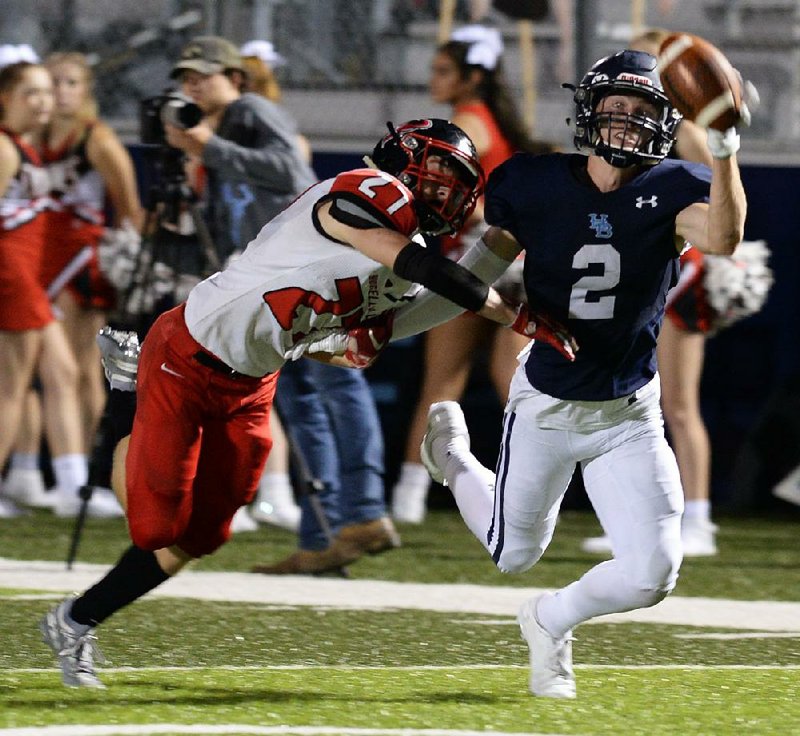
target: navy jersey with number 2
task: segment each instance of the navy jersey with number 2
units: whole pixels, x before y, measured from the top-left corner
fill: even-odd
[[[621,188],[605,193],[598,191],[585,174],[585,157],[559,153],[541,156],[518,154],[493,171],[487,186],[485,216],[487,223],[509,231],[525,250],[524,282],[530,303],[562,321],[573,334],[580,348],[573,364],[566,361],[555,349],[543,342],[535,343],[527,358],[526,371],[531,384],[541,392],[560,399],[602,401],[629,395],[652,379],[656,370],[655,346],[664,313],[666,293],[677,277],[678,255],[675,240],[675,220],[680,211],[695,202],[708,202],[711,174],[707,166],[669,159],[643,171]]]

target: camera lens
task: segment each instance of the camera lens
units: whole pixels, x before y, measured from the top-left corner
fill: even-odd
[[[200,108],[192,102],[176,97],[170,97],[166,101],[161,109],[161,119],[164,124],[169,124],[182,129],[191,128],[197,125],[202,120],[203,114]]]

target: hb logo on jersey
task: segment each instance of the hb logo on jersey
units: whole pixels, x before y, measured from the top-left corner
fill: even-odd
[[[590,222],[589,227],[595,231],[596,237],[601,238],[611,238],[614,230],[608,220],[608,214],[603,214],[589,213],[589,218]]]

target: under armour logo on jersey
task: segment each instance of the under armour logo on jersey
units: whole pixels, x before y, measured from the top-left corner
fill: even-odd
[[[652,195],[649,199],[645,199],[645,198],[641,196],[637,197],[635,206],[640,209],[646,204],[654,208],[657,206],[657,195]]]
[[[597,237],[600,238],[611,238],[613,233],[612,225],[608,221],[608,214],[603,214],[589,213],[590,222],[589,227],[594,230]]]

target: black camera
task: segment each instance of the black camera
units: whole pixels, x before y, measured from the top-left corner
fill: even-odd
[[[140,137],[142,143],[153,145],[168,145],[165,137],[164,124],[169,124],[182,129],[192,128],[201,122],[203,115],[202,110],[188,97],[179,92],[169,90],[159,95],[145,99],[140,102]]]

